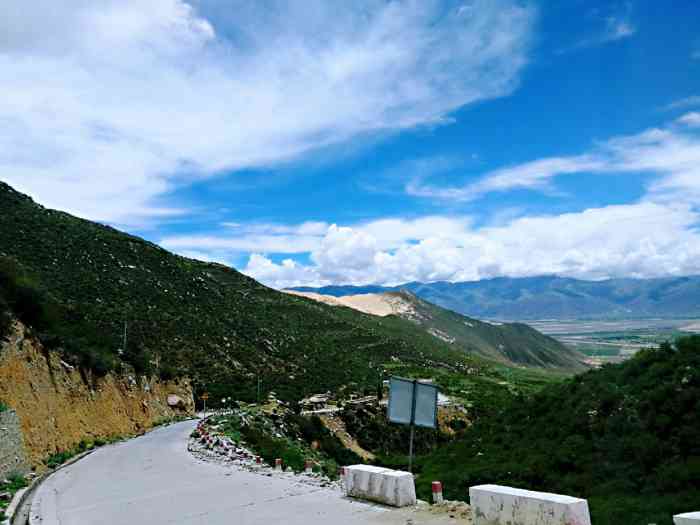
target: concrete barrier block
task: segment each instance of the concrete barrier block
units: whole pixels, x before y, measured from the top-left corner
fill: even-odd
[[[495,485],[482,485],[469,488],[470,502],[474,525],[591,525],[587,500],[561,495],[538,492]]]
[[[348,496],[377,502],[397,507],[402,507],[416,504],[415,484],[411,473],[393,470],[379,467],[364,465],[356,465],[345,468],[345,489]]]
[[[700,512],[692,512],[676,515],[673,517],[674,525],[700,525]]]

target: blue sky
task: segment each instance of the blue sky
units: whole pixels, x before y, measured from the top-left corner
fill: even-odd
[[[62,6],[39,0],[30,8],[15,0],[0,9],[0,77],[5,95],[0,105],[0,177],[45,205],[117,226],[186,256],[227,263],[273,286],[477,279],[554,273],[588,279],[698,274],[700,267],[700,6],[696,2],[476,1],[245,2],[156,0],[150,6],[134,1],[99,0]]]

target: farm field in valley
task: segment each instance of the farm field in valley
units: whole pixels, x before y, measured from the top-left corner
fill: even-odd
[[[700,332],[700,319],[638,319],[636,320],[609,320],[605,321],[589,320],[541,320],[529,322],[531,326],[588,356],[589,364],[597,366],[607,363],[623,361],[643,348],[654,347],[663,342],[673,340],[680,336]]]

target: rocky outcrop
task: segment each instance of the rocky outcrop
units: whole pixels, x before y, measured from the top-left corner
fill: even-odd
[[[14,473],[23,474],[28,470],[28,463],[26,457],[20,425],[19,419],[14,411],[10,410],[5,410],[0,413],[0,480],[4,479],[9,475]]]
[[[15,411],[20,422],[27,459],[32,466],[41,469],[43,460],[51,454],[72,448],[81,441],[143,432],[163,419],[195,412],[191,384],[185,379],[167,382],[127,374],[98,377],[63,362],[57,353],[48,351],[18,322],[8,341],[0,342],[0,401]],[[168,403],[169,396],[176,396],[180,402],[173,406]]]

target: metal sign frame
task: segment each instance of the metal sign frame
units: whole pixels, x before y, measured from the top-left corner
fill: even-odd
[[[427,383],[423,383],[418,380],[414,380],[398,377],[391,377],[390,381],[389,398],[387,414],[390,422],[400,424],[414,424],[417,426],[427,428],[437,428],[437,412],[438,394],[439,390],[437,386]],[[401,418],[397,417],[395,407],[396,400],[395,396],[396,394],[392,384],[393,381],[407,383],[412,385],[411,394],[411,399],[410,416]],[[422,419],[416,419],[416,406],[419,390],[425,391],[432,390],[432,419],[429,423]]]
[[[414,380],[398,377],[390,377],[389,402],[387,408],[387,416],[390,422],[410,425],[409,462],[409,472],[412,472],[413,448],[415,426],[420,426],[426,428],[437,428],[438,396],[439,389],[435,385]],[[412,385],[410,393],[411,402],[410,415],[407,419],[404,406],[404,417],[400,417],[396,412],[396,395],[399,390],[392,387],[395,382],[407,383]],[[416,421],[416,407],[419,390],[433,390],[432,417],[432,421],[428,422],[424,420]]]

